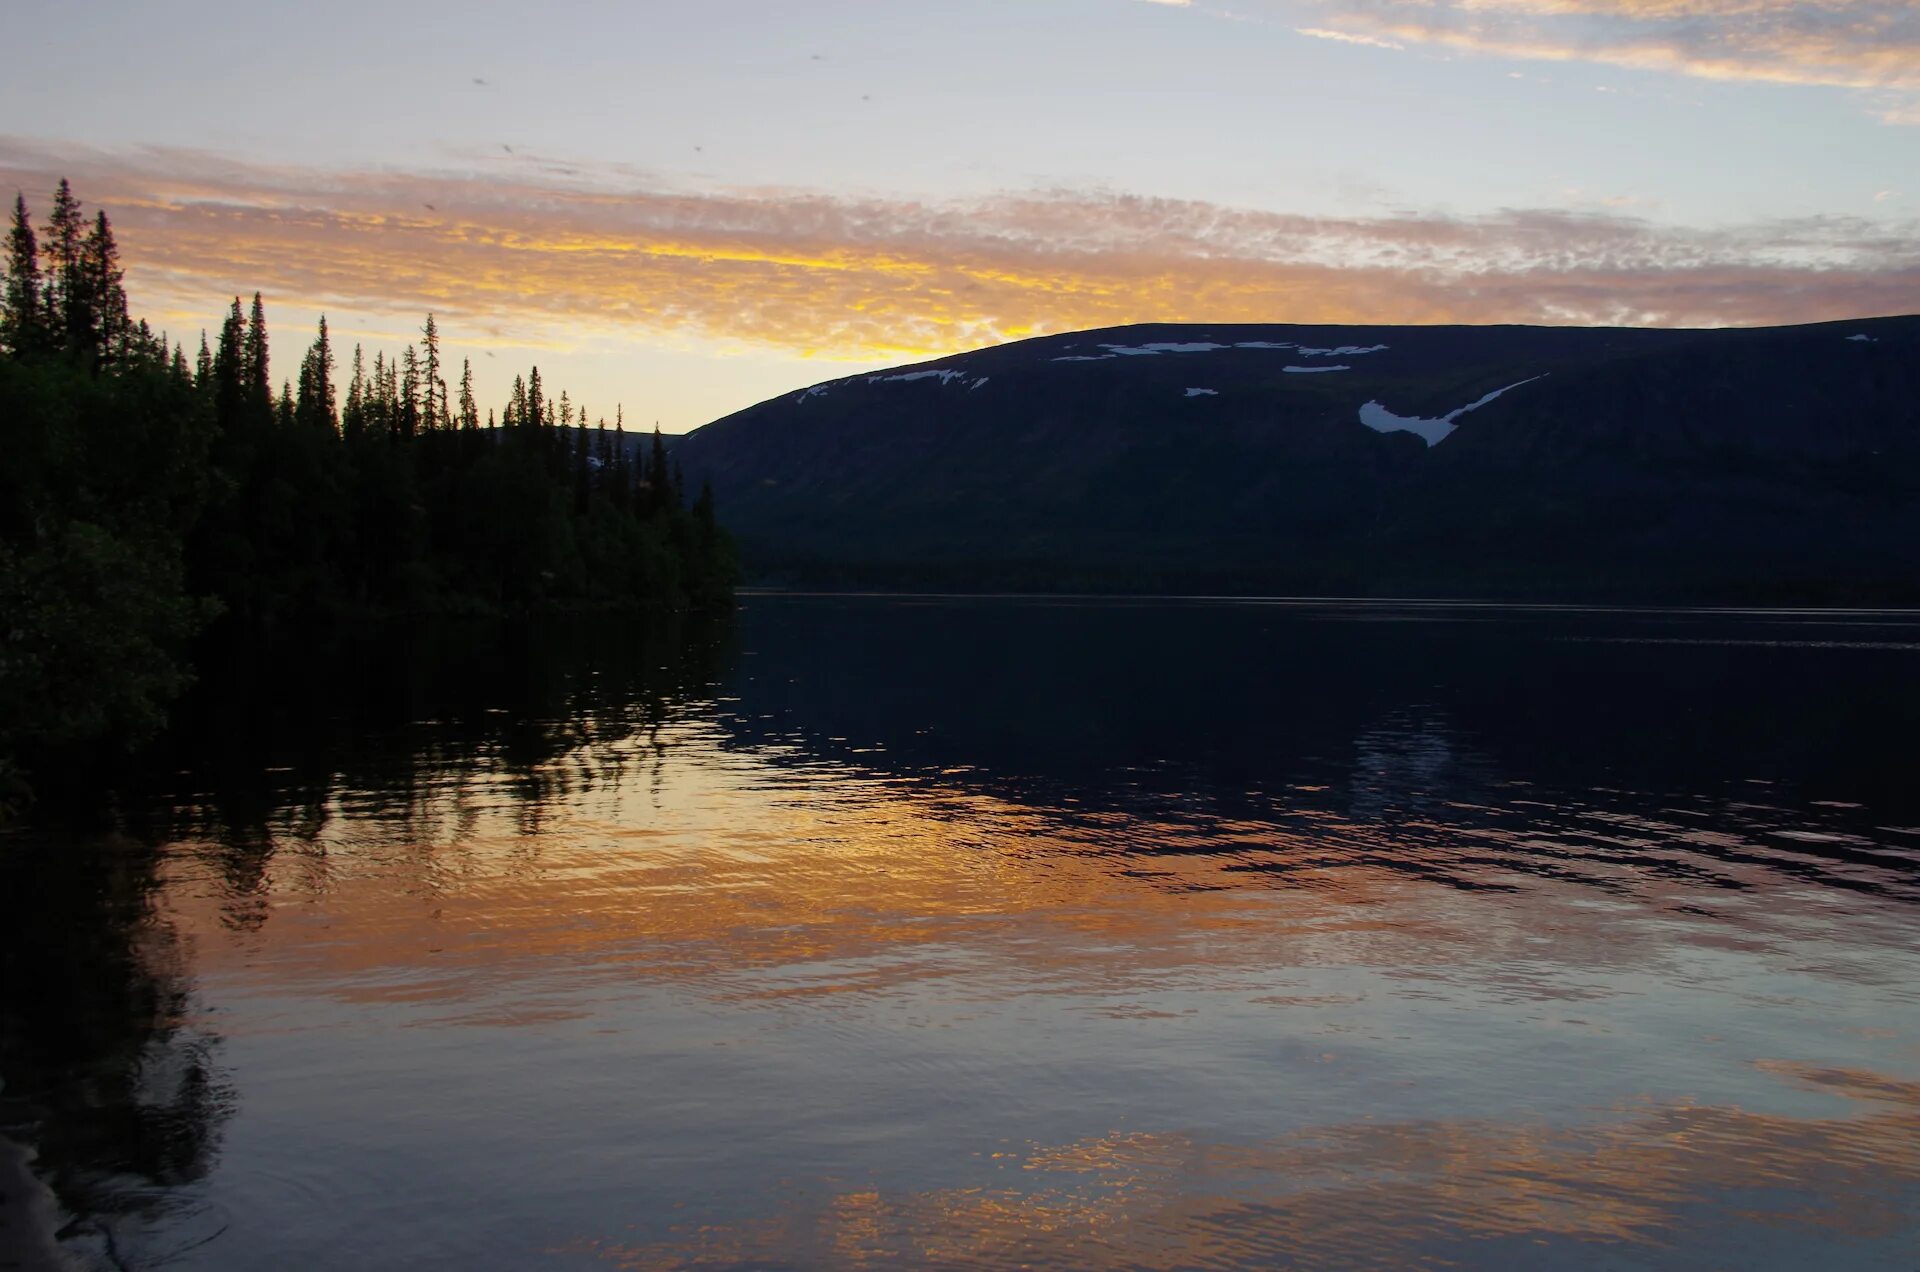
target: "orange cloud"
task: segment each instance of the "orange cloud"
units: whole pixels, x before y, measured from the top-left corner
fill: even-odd
[[[784,190],[674,190],[609,171],[593,181],[533,160],[500,175],[355,172],[240,164],[197,151],[104,151],[0,139],[0,174],[28,192],[45,191],[60,173],[116,218],[137,304],[214,314],[225,296],[254,290],[306,308],[414,315],[431,309],[472,329],[673,333],[829,356],[870,359],[943,353],[1031,334],[1142,321],[1519,322],[1709,325],[1806,321],[1920,310],[1920,236],[1876,222],[1823,218],[1710,230],[1665,227],[1624,216],[1517,210],[1476,217],[1413,214],[1333,219],[1105,193],[1056,192],[938,203]]]
[[[1709,79],[1834,87],[1862,91],[1886,122],[1909,123],[1920,117],[1920,10],[1906,0],[1310,0],[1287,8],[1312,12],[1315,21],[1297,31],[1315,37],[1385,45],[1426,44],[1453,50],[1526,60],[1575,61]]]

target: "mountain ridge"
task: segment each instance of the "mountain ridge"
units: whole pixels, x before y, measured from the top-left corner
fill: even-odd
[[[827,381],[772,398],[686,435],[674,447],[690,481],[711,480],[755,579],[802,584],[1050,590],[1275,592],[1478,596],[1515,599],[1920,600],[1920,315],[1768,328],[1417,327],[1268,324],[1146,324],[1040,337]]]

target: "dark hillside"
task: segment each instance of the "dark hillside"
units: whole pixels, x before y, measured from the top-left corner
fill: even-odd
[[[1806,600],[1920,597],[1920,318],[1892,318],[1792,328],[1709,330],[1482,327],[1141,326],[1042,338],[813,386],[700,428],[675,446],[690,482],[711,479],[758,578],[799,583],[1004,588]]]

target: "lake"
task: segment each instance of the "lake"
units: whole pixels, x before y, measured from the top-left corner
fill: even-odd
[[[1892,1268],[1920,1263],[1920,613],[1513,608],[1421,603],[753,595],[725,623],[444,625],[217,658],[155,768],[114,798],[110,832],[26,830],[0,845],[5,1104],[77,1217],[65,1246],[88,1266],[185,1269],[332,1268]]]

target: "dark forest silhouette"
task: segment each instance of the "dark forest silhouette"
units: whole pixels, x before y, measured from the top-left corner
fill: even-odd
[[[684,609],[728,606],[737,567],[707,488],[690,502],[656,428],[649,447],[626,435],[619,410],[612,427],[543,384],[538,368],[516,378],[508,403],[482,420],[467,361],[451,389],[434,316],[396,360],[354,348],[344,385],[324,317],[293,374],[274,387],[265,307],[258,292],[245,312],[237,297],[213,341],[202,331],[197,355],[129,315],[117,246],[105,212],[87,218],[64,179],[38,233],[23,195],[14,204],[0,302],[0,618],[0,788],[21,758],[137,741],[153,733],[188,677],[184,646],[211,622],[267,631],[368,614],[530,612],[553,609]]]

